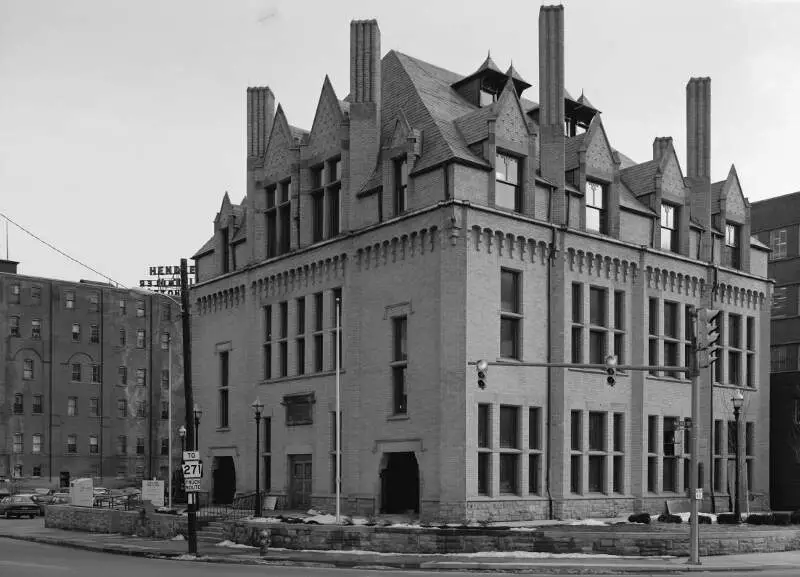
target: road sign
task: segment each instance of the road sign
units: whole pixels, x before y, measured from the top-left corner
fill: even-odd
[[[199,461],[200,459],[200,452],[198,451],[184,451],[183,454],[183,461]]]
[[[701,501],[702,499],[703,501],[703,490],[702,488],[700,489],[696,489],[695,492],[695,500]]]
[[[197,479],[187,478],[185,481],[185,492],[200,492],[201,479]]]
[[[185,479],[198,479],[202,478],[202,466],[200,462],[196,460],[191,461],[185,461],[182,465],[183,474]]]

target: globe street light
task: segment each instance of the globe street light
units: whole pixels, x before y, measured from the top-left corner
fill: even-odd
[[[255,412],[256,432],[256,477],[255,516],[260,518],[262,515],[262,510],[260,492],[260,422],[264,406],[257,397],[253,404],[251,405]]]
[[[181,425],[178,429],[178,433],[180,437],[182,450],[182,454],[185,450],[185,441],[186,433],[187,431],[185,426]]]
[[[736,426],[735,429],[736,438],[735,449],[735,493],[734,512],[737,524],[741,522],[740,486],[740,470],[741,466],[740,445],[740,419],[744,398],[740,390],[736,390],[732,398],[733,407]]]
[[[194,422],[195,432],[194,445],[194,450],[199,451],[199,425],[200,419],[202,415],[202,410],[196,402],[193,409]]]

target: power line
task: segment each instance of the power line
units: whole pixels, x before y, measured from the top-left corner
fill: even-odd
[[[92,267],[73,257],[63,251],[52,244],[46,241],[10,218],[5,214],[0,212],[0,216],[6,219],[6,223],[10,222],[24,232],[43,244],[67,258],[115,284],[119,287],[125,288],[131,290],[130,288],[108,276],[98,271]]]

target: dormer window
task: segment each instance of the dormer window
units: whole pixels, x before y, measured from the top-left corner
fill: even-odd
[[[662,203],[661,208],[661,233],[660,246],[662,250],[678,252],[678,231],[676,223],[677,219],[677,207],[666,203]]]
[[[497,101],[498,94],[495,92],[488,89],[484,87],[480,89],[480,99],[479,103],[480,107],[488,106],[492,104]]]
[[[587,231],[607,234],[607,191],[605,186],[599,183],[586,180],[585,219],[585,227]]]
[[[522,210],[522,203],[521,192],[519,184],[520,180],[520,163],[517,158],[504,154],[498,152],[496,156],[495,170],[496,174],[495,199],[495,206],[519,212]]]
[[[407,210],[407,197],[408,175],[408,170],[406,158],[399,158],[394,161],[394,214],[397,215],[401,214]]]
[[[731,223],[725,223],[725,246],[724,265],[738,270],[741,266],[740,251],[740,246],[741,226]]]

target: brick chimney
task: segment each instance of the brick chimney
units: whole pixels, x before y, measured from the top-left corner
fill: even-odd
[[[653,143],[653,160],[660,161],[673,142],[672,137],[656,137]]]
[[[565,151],[564,118],[565,114],[564,99],[564,29],[563,6],[541,6],[539,17],[539,88],[540,162],[542,175],[558,186],[551,199],[551,219],[556,224],[566,224],[567,212],[567,203],[565,195]]]
[[[704,227],[711,226],[710,146],[710,77],[690,78],[686,88],[687,140],[687,179],[691,188],[691,196],[692,216]],[[710,261],[712,256],[712,237],[709,229],[702,232],[700,260]]]
[[[351,21],[350,84],[349,176],[349,189],[352,195],[359,191],[375,169],[380,147],[381,66],[380,31],[376,20]]]
[[[269,87],[248,87],[247,92],[247,158],[259,158],[264,156],[272,127],[275,113],[275,100],[274,95]]]

